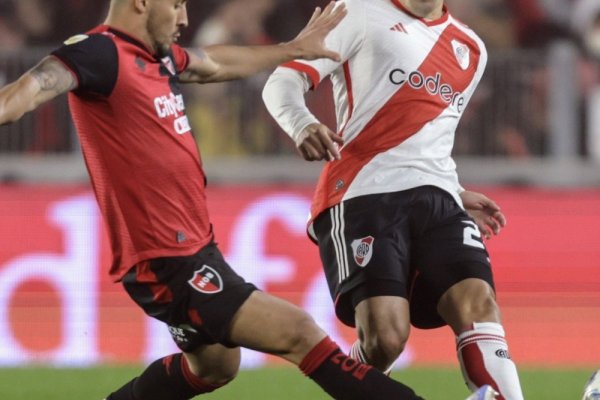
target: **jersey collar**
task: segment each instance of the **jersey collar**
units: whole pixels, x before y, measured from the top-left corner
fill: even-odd
[[[98,28],[100,32],[108,32],[133,45],[140,48],[146,52],[152,57],[156,58],[150,48],[140,40],[134,37],[129,34],[108,25],[102,25]]]
[[[443,5],[443,13],[441,17],[435,20],[427,20],[423,18],[416,15],[410,11],[398,0],[391,0],[393,4],[403,12],[420,21],[424,24],[428,26],[434,26],[442,24],[447,21],[449,17],[449,13],[446,4]]]

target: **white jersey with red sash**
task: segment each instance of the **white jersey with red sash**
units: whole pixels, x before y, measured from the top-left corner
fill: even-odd
[[[425,20],[410,13],[396,0],[344,0],[349,14],[326,39],[326,46],[340,53],[343,61],[339,62],[324,59],[312,61],[295,61],[282,65],[308,74],[315,88],[328,75],[332,81],[338,129],[345,141],[340,153],[343,159],[327,163],[320,177],[311,210],[313,219],[326,209],[344,200],[363,195],[398,191],[425,185],[433,185],[448,191],[462,205],[459,195],[460,187],[454,162],[451,156],[457,124],[483,73],[488,58],[484,44],[473,31],[452,17],[445,7],[443,17],[432,21]]]

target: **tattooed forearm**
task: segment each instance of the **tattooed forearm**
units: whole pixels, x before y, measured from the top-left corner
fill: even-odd
[[[18,120],[26,113],[34,110],[41,104],[46,102],[65,92],[77,88],[77,82],[71,71],[58,61],[52,57],[47,57],[36,66],[24,74],[16,81],[0,88],[0,125],[10,123]]]
[[[75,81],[71,73],[58,61],[50,57],[43,60],[29,72],[38,82],[42,91],[47,91],[56,95],[64,93],[75,88]]]

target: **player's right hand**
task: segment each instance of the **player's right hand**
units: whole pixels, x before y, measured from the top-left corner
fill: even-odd
[[[343,145],[344,141],[342,137],[328,128],[325,124],[314,123],[309,125],[302,131],[299,142],[297,145],[298,150],[304,159],[308,161],[313,161],[328,160],[326,161],[340,160],[341,156],[339,150],[339,146]]]
[[[491,199],[481,193],[465,190],[460,195],[464,207],[467,212],[474,220],[483,236],[489,240],[494,235],[498,235],[503,227],[506,225],[506,218],[498,205]]]

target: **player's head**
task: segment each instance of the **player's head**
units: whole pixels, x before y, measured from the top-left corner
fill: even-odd
[[[148,16],[146,29],[154,49],[158,55],[165,55],[168,51],[171,45],[178,40],[180,34],[180,30],[188,25],[187,7],[187,0],[139,0],[147,2],[148,12]]]
[[[168,51],[171,45],[179,39],[180,30],[188,25],[187,6],[187,0],[111,0],[111,4],[107,24],[120,28],[142,39],[159,56],[164,56]]]

